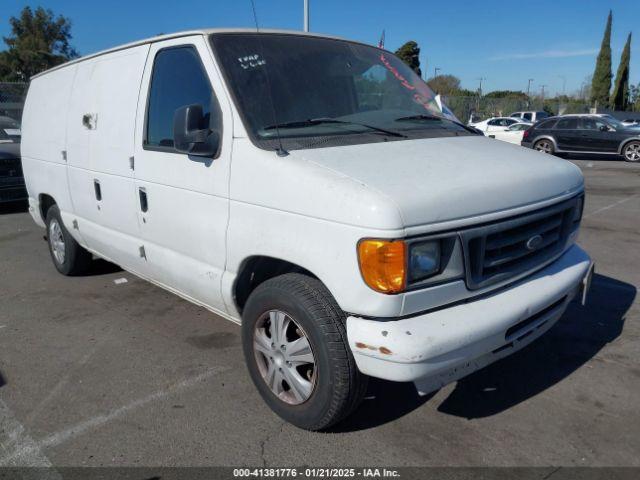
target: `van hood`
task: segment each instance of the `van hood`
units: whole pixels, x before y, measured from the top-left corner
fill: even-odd
[[[385,201],[392,203],[397,207],[405,227],[457,220],[526,206],[576,192],[583,188],[583,177],[579,168],[568,161],[515,145],[479,136],[436,138],[293,151],[292,155],[326,168],[341,176],[345,176],[386,197]]]

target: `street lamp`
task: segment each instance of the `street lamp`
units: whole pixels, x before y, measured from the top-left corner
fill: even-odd
[[[303,23],[304,31],[307,32],[309,31],[309,0],[304,0],[304,18]]]
[[[438,67],[435,67],[434,70],[434,77],[435,79],[438,75],[438,72],[442,69]]]
[[[563,83],[562,90],[562,94],[564,97],[566,90],[566,77],[561,75],[559,75],[558,78],[562,79]]]
[[[479,83],[478,95],[477,100],[477,107],[476,109],[479,113],[480,109],[480,102],[482,95],[482,81],[487,79],[484,77],[480,77],[479,79],[478,77]]]

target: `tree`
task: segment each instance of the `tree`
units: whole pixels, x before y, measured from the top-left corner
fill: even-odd
[[[446,96],[450,95],[459,94],[460,90],[460,79],[452,75],[444,74],[446,75],[439,75],[436,77],[431,78],[426,82],[432,90],[439,94]]]
[[[420,49],[418,45],[415,41],[408,41],[398,49],[395,53],[398,57],[402,60],[419,76],[421,76],[420,61],[419,59]]]
[[[493,91],[485,95],[486,98],[506,98],[527,101],[528,98],[525,92],[519,91],[503,90],[501,91]]]
[[[640,111],[640,83],[637,85],[630,85],[630,90],[629,101],[632,111]]]
[[[9,20],[11,27],[11,35],[3,39],[9,49],[0,53],[0,79],[12,81],[27,81],[33,75],[58,65],[78,56],[76,50],[70,45],[71,35],[71,21],[63,16],[55,16],[52,11],[39,7],[34,11],[29,7],[25,7],[21,12],[18,18],[12,16]]]
[[[630,54],[631,56],[630,47],[632,34],[629,33],[625,46],[622,53],[620,63],[616,75],[614,91],[611,102],[615,110],[626,110],[629,106],[629,76]]]
[[[612,12],[610,11],[608,17],[604,34],[599,54],[597,59],[592,81],[591,94],[591,101],[596,102],[599,107],[607,107],[609,103],[612,76],[611,67],[611,49],[610,44],[612,20]]]

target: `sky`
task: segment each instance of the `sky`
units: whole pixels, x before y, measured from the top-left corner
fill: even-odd
[[[433,76],[436,66],[441,74],[452,74],[461,79],[463,87],[475,90],[483,77],[483,92],[503,89],[526,91],[528,79],[533,78],[531,92],[539,93],[543,84],[547,94],[576,92],[593,71],[609,9],[613,10],[612,50],[614,76],[627,35],[636,27],[631,50],[631,84],[640,83],[640,0],[566,0],[492,1],[310,0],[310,30],[376,45],[384,28],[386,35],[385,49],[394,50],[408,40],[415,40],[421,47],[420,63],[427,76]],[[73,46],[83,55],[154,35],[198,28],[233,27],[255,27],[250,0],[182,0],[178,1],[128,0],[89,1],[85,0],[44,0],[36,1],[0,0],[0,37],[9,34],[8,17],[17,15],[24,6],[43,6],[72,19]],[[265,28],[302,29],[304,0],[255,0],[259,26]]]

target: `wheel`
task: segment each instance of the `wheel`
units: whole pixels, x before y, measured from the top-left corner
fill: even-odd
[[[344,322],[345,316],[325,286],[318,280],[302,274],[292,273],[270,279],[258,286],[248,299],[243,312],[242,339],[244,353],[250,375],[261,396],[272,410],[286,421],[306,430],[321,430],[330,427],[350,414],[359,404],[366,390],[367,377],[358,371],[352,354],[348,346]]]
[[[543,153],[552,154],[554,153],[554,146],[552,142],[550,140],[546,139],[542,139],[535,142],[535,143],[533,147],[534,149]]]
[[[640,141],[632,141],[625,145],[623,149],[623,156],[625,161],[632,162],[636,162],[640,161]]]
[[[53,205],[48,211],[46,217],[47,237],[50,253],[55,267],[61,273],[69,276],[84,273],[88,268],[91,262],[92,258],[91,254],[79,245],[64,226],[57,205]]]

